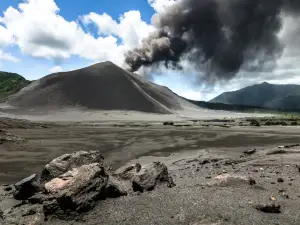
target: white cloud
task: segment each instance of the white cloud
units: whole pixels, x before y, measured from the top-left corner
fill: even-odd
[[[13,36],[5,27],[0,25],[0,48],[3,47],[7,46],[13,43]]]
[[[15,43],[24,54],[35,57],[51,59],[58,63],[69,58],[73,55],[95,61],[104,61],[109,60],[119,65],[123,64],[123,58],[124,52],[130,48],[139,44],[142,38],[146,36],[153,28],[142,20],[139,11],[130,11],[121,16],[119,23],[111,18],[107,13],[101,15],[94,13],[79,17],[85,24],[94,23],[98,29],[98,37],[95,37],[91,34],[84,31],[78,22],[74,21],[68,21],[59,15],[59,9],[54,0],[26,0],[19,4],[17,9],[10,6],[4,13],[4,17],[0,18],[0,22],[4,24],[6,28],[0,26],[0,33],[2,28],[15,37]],[[2,39],[0,34],[0,44]],[[121,40],[121,43],[117,40]]]
[[[48,71],[51,73],[53,73],[62,72],[63,70],[61,66],[56,66],[52,68]]]
[[[101,15],[98,14],[94,12],[91,12],[90,14],[82,16],[82,20],[84,24],[87,24],[94,23],[97,25],[98,29],[98,34],[100,35],[105,34],[103,35],[108,35],[113,34],[118,32],[118,25],[116,21],[109,15],[105,13],[104,13]]]
[[[116,36],[121,39],[122,45],[126,48],[130,48],[138,46],[141,43],[142,39],[148,36],[148,34],[154,30],[153,26],[148,24],[141,19],[141,15],[139,11],[131,11],[127,12],[119,18],[119,23],[111,18],[109,15],[105,14],[100,15],[93,12],[87,15],[83,16],[83,21],[85,24],[89,24],[93,23],[97,26],[99,34],[112,35]]]
[[[7,61],[16,62],[20,62],[18,61],[20,60],[15,57],[10,54],[12,53],[7,53],[3,52],[0,48],[0,61]]]
[[[170,6],[176,2],[180,0],[148,0],[148,2],[153,9],[157,12],[164,12],[166,8]]]

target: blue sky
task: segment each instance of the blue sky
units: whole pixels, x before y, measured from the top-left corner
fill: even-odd
[[[104,61],[111,61],[119,66],[124,67],[124,53],[131,49],[139,46],[144,38],[156,28],[151,23],[151,19],[154,14],[163,12],[169,6],[178,0],[56,0],[0,0],[0,70],[18,73],[30,80],[38,79],[53,72],[72,70],[88,66],[92,64]],[[229,81],[221,81],[214,84],[208,83],[201,79],[201,73],[195,71],[188,62],[185,62],[185,71],[173,71],[162,69],[159,75],[152,71],[150,75],[156,83],[167,86],[180,95],[189,98],[199,100],[207,100],[225,91],[235,90],[248,85],[265,81],[276,83],[300,83],[299,73],[300,69],[299,63],[300,55],[298,36],[296,32],[300,30],[300,18],[283,18],[283,30],[277,35],[287,43],[292,43],[291,47],[287,49],[277,63],[277,68],[269,73],[245,73],[241,72],[233,79]]]
[[[55,2],[59,8],[59,15],[69,21],[78,21],[79,16],[88,14],[91,12],[95,12],[99,14],[108,13],[114,20],[118,20],[121,15],[131,10],[137,10],[142,12],[141,17],[143,21],[150,23],[152,15],[155,13],[154,9],[149,5],[147,1],[135,0],[115,0],[113,5],[111,0],[75,0],[77,1],[69,0],[55,0]],[[66,70],[70,70],[75,69],[92,64],[94,60],[85,59],[80,57],[72,56],[66,60],[61,66],[51,60],[47,59],[32,57],[25,54],[16,46],[6,46],[5,51],[10,53],[14,56],[19,59],[19,63],[12,62],[10,61],[0,62],[1,70],[13,72],[16,72],[24,76],[28,79],[36,79],[49,73],[52,68],[59,66]],[[19,0],[0,0],[0,18],[9,7],[13,7],[17,9],[19,4],[27,1]],[[92,35],[97,36],[96,31],[91,25],[88,28],[82,27],[84,30],[88,30]]]

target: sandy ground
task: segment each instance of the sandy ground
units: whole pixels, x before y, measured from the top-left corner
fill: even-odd
[[[273,128],[267,127],[263,128],[243,127],[233,127],[229,128],[215,127],[207,127],[199,125],[193,125],[189,127],[169,127],[163,126],[161,122],[148,122],[103,123],[102,122],[81,124],[77,123],[65,123],[50,125],[46,128],[17,128],[5,129],[10,133],[26,140],[27,141],[14,143],[6,142],[1,145],[0,170],[0,183],[8,183],[15,182],[27,175],[39,172],[43,166],[54,158],[63,154],[81,150],[98,150],[102,152],[108,162],[115,168],[119,167],[130,160],[138,158],[142,156],[165,156],[175,152],[209,149],[213,152],[223,151],[227,154],[231,154],[236,151],[241,152],[246,149],[251,147],[274,146],[292,143],[300,142],[300,135],[298,127],[277,127]],[[192,123],[180,123],[190,125]]]
[[[32,122],[1,118],[0,123],[0,129],[21,139],[18,141],[4,142],[0,144],[0,184],[16,182],[33,173],[40,173],[43,166],[54,158],[63,154],[81,150],[98,150],[102,152],[106,160],[115,169],[127,164],[131,164],[137,161],[143,164],[155,161],[160,161],[166,164],[177,186],[171,189],[160,188],[148,193],[101,201],[95,209],[82,217],[80,222],[51,220],[44,223],[57,225],[102,224],[177,224],[200,225],[243,224],[300,224],[300,197],[299,193],[300,183],[300,173],[298,168],[300,157],[300,147],[278,148],[280,146],[300,143],[300,126],[290,126],[250,127],[245,120],[237,119],[230,122],[224,120],[215,123],[211,121],[194,121],[182,119],[175,121],[175,126],[164,126],[161,119],[156,121],[152,120],[146,121],[134,120],[124,121],[120,120],[68,122],[67,120],[58,122]],[[248,184],[221,186],[207,185],[215,182],[215,177],[224,174],[252,177],[256,180],[256,185],[252,187]],[[261,204],[273,203],[281,205],[281,214],[271,214],[258,211],[254,206]],[[254,148],[258,151],[252,155],[246,155],[242,152]],[[278,178],[283,178],[284,182],[278,182]],[[236,126],[242,122],[244,126]]]
[[[238,118],[253,117],[259,117],[274,116],[270,114],[254,113],[246,113],[232,112],[217,110],[211,110],[197,107],[191,104],[185,105],[183,110],[174,110],[172,114],[166,114],[144,113],[135,111],[117,110],[87,110],[84,108],[67,108],[63,110],[55,111],[49,111],[46,113],[41,109],[36,108],[32,109],[22,110],[17,109],[5,104],[0,104],[0,118],[6,117],[18,119],[24,119],[32,121],[38,121],[45,122],[49,121],[56,122],[76,122],[81,121],[91,122],[122,121],[146,121],[150,122],[157,121],[185,121],[191,119],[197,119],[201,120],[210,119]]]

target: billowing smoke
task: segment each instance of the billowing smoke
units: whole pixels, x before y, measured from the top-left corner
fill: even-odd
[[[300,0],[179,0],[176,3],[168,8],[163,12],[156,14],[152,19],[153,24],[157,29],[148,38],[144,39],[141,46],[126,53],[125,60],[133,72],[138,70],[143,66],[148,67],[162,63],[167,67],[177,68],[181,68],[180,64],[181,60],[189,60],[198,69],[208,75],[213,75],[222,79],[230,79],[242,68],[246,70],[256,70],[265,69],[272,65],[281,54],[284,46],[278,38],[278,34],[282,26],[282,16],[285,15],[297,16],[300,12]]]

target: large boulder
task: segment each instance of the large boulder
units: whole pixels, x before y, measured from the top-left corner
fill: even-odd
[[[45,167],[42,172],[41,177],[41,182],[44,183],[53,179],[61,175],[74,168],[77,168],[81,166],[96,163],[101,164],[99,165],[104,166],[104,159],[102,154],[98,151],[78,151],[80,152],[75,152],[71,154],[65,154],[53,160],[48,164]]]
[[[15,199],[20,200],[26,200],[32,196],[37,192],[39,191],[39,187],[37,175],[35,174],[32,175],[20,181],[14,185],[15,187],[15,191],[14,195]]]
[[[92,163],[94,164],[85,165],[71,170],[58,177],[53,179],[45,184],[45,189],[48,197],[51,201],[44,202],[44,213],[46,216],[53,215],[63,219],[68,219],[68,216],[71,216],[77,213],[85,212],[92,208],[98,201],[106,198],[106,186],[108,182],[108,176],[105,172],[104,168],[99,163]]]
[[[171,187],[175,186],[173,179],[169,176],[168,169],[165,164],[164,164],[160,162],[155,162],[150,164],[149,164],[142,167],[140,171],[136,174],[135,175],[132,181],[132,185],[133,191],[138,191],[140,192],[149,191],[153,190],[156,186],[161,184],[165,184],[169,187]]]

